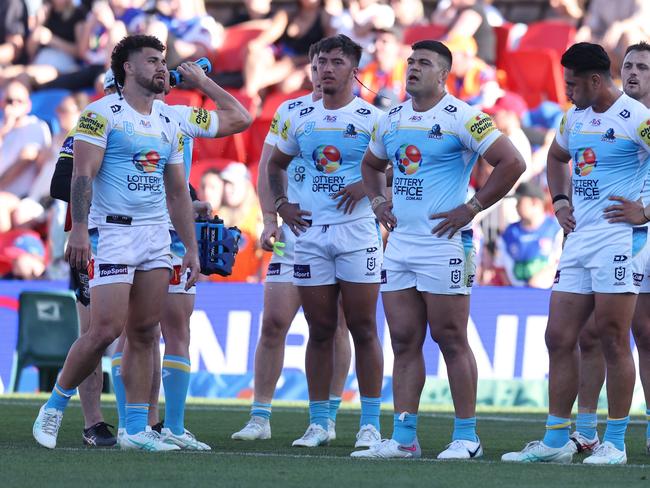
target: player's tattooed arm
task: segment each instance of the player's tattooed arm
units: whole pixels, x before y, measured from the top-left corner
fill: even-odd
[[[72,178],[70,199],[71,209],[71,215],[73,223],[78,223],[87,222],[92,198],[92,179],[88,176],[77,176]]]

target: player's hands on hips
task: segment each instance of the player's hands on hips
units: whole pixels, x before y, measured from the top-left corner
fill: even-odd
[[[351,214],[356,206],[358,201],[366,196],[363,186],[363,182],[361,181],[346,186],[342,189],[332,195],[332,199],[340,198],[336,208],[339,209],[343,208],[344,214]]]
[[[568,206],[559,209],[555,214],[558,221],[563,230],[565,236],[574,231],[575,230],[576,222],[573,213],[573,208]]]
[[[185,286],[185,291],[189,290],[193,286],[194,286],[198,279],[200,271],[200,264],[197,250],[187,250],[183,258],[181,268],[181,275],[185,273],[189,268],[190,273]]]
[[[432,230],[432,234],[436,234],[438,238],[448,233],[448,238],[450,239],[461,229],[471,222],[475,215],[467,204],[463,204],[447,212],[442,212],[430,215],[431,220],[442,219]]]
[[[392,211],[393,206],[391,201],[387,201],[380,204],[375,208],[374,212],[376,217],[381,224],[391,233],[397,225],[397,220]]]
[[[201,67],[194,62],[185,62],[177,67],[177,72],[182,76],[182,80],[181,86],[185,89],[195,89],[200,88],[200,85],[207,76]]]
[[[644,207],[642,203],[638,201],[632,201],[622,197],[616,196],[612,196],[608,199],[619,203],[608,206],[604,210],[605,218],[611,223],[623,222],[635,225],[642,225],[648,222],[648,220],[644,214]]]
[[[212,211],[212,207],[209,202],[201,201],[192,201],[192,205],[194,213],[194,219],[201,218],[208,219],[211,215]]]
[[[274,243],[280,239],[280,230],[277,222],[265,222],[264,227],[262,233],[260,237],[260,242],[262,249],[266,251],[273,252],[274,250]]]
[[[87,230],[85,229],[75,231],[73,226],[68,242],[65,253],[65,260],[74,268],[81,271],[86,270],[89,262],[91,253],[89,239]]]
[[[278,208],[278,214],[283,220],[283,221],[297,237],[301,232],[305,232],[310,224],[303,218],[306,217],[311,216],[311,212],[301,209],[299,205],[297,204],[286,202]]]

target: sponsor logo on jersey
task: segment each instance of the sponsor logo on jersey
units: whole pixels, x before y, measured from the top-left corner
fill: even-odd
[[[267,271],[267,276],[279,276],[281,273],[281,263],[269,263]]]
[[[611,143],[615,142],[616,140],[615,132],[613,128],[608,128],[605,133],[601,139],[601,141]]]
[[[462,265],[463,261],[462,259],[458,258],[453,258],[449,259],[449,266],[458,266]]]
[[[481,143],[486,137],[496,130],[496,129],[490,116],[484,113],[479,113],[468,121],[465,125],[466,128],[477,143]]]
[[[311,106],[300,110],[299,115],[299,117],[303,117],[309,114],[315,110],[316,109],[312,106]]]
[[[312,153],[312,157],[315,167],[319,172],[328,174],[333,173],[339,169],[342,162],[340,151],[334,145],[319,145]]]
[[[60,151],[59,153],[59,157],[73,157],[73,153],[74,137],[73,135],[69,135],[64,141]]]
[[[559,128],[559,132],[562,136],[564,134],[567,118],[566,114],[564,114],[561,120]]]
[[[287,108],[290,111],[302,105],[303,103],[303,101],[299,100],[298,101],[290,102]]]
[[[128,266],[125,264],[99,264],[99,277],[107,277],[120,275],[124,275],[128,274]]]
[[[203,130],[208,131],[210,127],[211,123],[211,112],[203,108],[193,107],[189,117],[189,122],[197,126]]]
[[[280,137],[285,140],[289,139],[288,138],[288,132],[290,128],[290,124],[291,126],[289,119],[286,119],[284,123],[280,133]]]
[[[408,119],[409,121],[418,122],[422,120],[422,116],[418,115],[413,115]]]
[[[626,262],[628,259],[629,258],[625,255],[615,255],[613,261],[615,263],[619,262],[617,263]]]
[[[372,112],[371,110],[364,108],[360,108],[355,111],[355,112],[361,115],[366,116],[371,114]]]
[[[591,174],[593,170],[597,165],[597,156],[592,148],[584,148],[576,151],[573,158],[574,162],[574,172],[579,178],[573,178],[573,193],[576,197],[580,197],[584,200],[597,200],[600,198],[599,179],[582,178]]]
[[[631,115],[631,114],[627,109],[623,109],[618,115],[622,118],[625,119],[629,119]]]
[[[447,105],[444,109],[444,111],[450,114],[455,114],[458,110],[456,106],[449,104],[451,105]]]
[[[151,126],[151,122],[147,120],[142,120],[141,118],[140,123],[140,124],[143,128],[148,129],[149,129],[153,126]]]
[[[331,115],[327,114],[329,115],[325,115],[323,119],[324,121],[329,123],[333,123],[337,121],[337,116],[335,115]]]
[[[279,133],[279,114],[280,113],[276,112],[271,122],[269,132],[277,136]]]
[[[590,125],[593,126],[597,127],[601,125],[601,119],[600,119],[595,118],[590,121]]]
[[[397,150],[395,154],[395,158],[398,169],[402,174],[411,175],[416,173],[422,163],[422,158],[420,150],[417,146],[410,144],[402,144]]]
[[[294,278],[299,279],[307,279],[311,278],[311,274],[310,265],[308,265],[294,264]]]
[[[643,142],[647,145],[650,145],[650,119],[648,119],[641,123],[637,130],[638,133]]]
[[[157,168],[159,162],[161,158],[160,154],[154,150],[143,150],[133,155],[132,160],[134,165],[140,172],[149,173],[155,172]]]
[[[639,287],[640,287],[644,277],[643,273],[633,273],[633,285]]]
[[[358,133],[354,125],[355,124],[348,124],[344,133],[344,137],[349,138],[356,138],[358,135]]]
[[[95,112],[89,111],[84,111],[80,117],[76,129],[76,133],[87,135],[93,137],[104,137],[107,127],[107,119]]]
[[[593,170],[597,165],[597,160],[595,152],[592,148],[583,148],[576,151],[574,155],[574,162],[575,166],[574,171],[576,175],[581,176],[588,176]]]
[[[393,194],[397,197],[401,197],[407,200],[422,200],[423,196],[423,179],[413,177],[418,170],[422,163],[422,158],[420,150],[417,146],[408,144],[402,144],[397,150],[395,154],[395,165],[399,171],[405,177],[399,176],[399,173],[395,173],[393,184]]]
[[[428,134],[428,138],[433,139],[439,140],[442,139],[443,135],[442,136],[441,128],[439,124],[434,124]]]
[[[397,113],[402,109],[402,105],[399,105],[399,106],[392,108],[389,112],[389,116]]]
[[[134,127],[132,123],[128,121],[124,121],[123,123],[123,127],[126,134],[130,136],[134,135],[135,132]]]
[[[119,113],[122,109],[121,105],[114,105],[110,106],[112,113],[117,114],[115,113]]]

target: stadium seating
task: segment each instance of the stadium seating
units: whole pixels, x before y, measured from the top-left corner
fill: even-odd
[[[505,60],[509,51],[512,49],[512,45],[511,32],[514,25],[508,22],[504,22],[504,25],[493,27],[496,39],[496,65],[497,69],[501,70],[505,69]]]
[[[58,371],[63,365],[69,349],[79,335],[79,321],[77,312],[75,294],[69,291],[55,291],[41,292],[23,291],[19,297],[19,322],[18,337],[10,387],[9,392],[17,392],[23,368],[32,365],[38,367],[41,378],[40,390],[45,391],[51,390]],[[45,378],[46,367],[55,371]]]
[[[244,24],[232,26],[226,29],[224,42],[220,49],[209,56],[215,73],[237,72],[242,71],[244,64],[247,44],[251,40],[258,36],[263,30],[258,26],[248,26]]]
[[[557,102],[561,107],[567,103],[562,71],[558,56],[555,51],[548,49],[527,50],[520,49],[509,53],[506,59],[505,68],[507,75],[508,88],[522,96],[530,108],[536,107],[542,102],[546,100]]]
[[[165,103],[169,105],[184,105],[202,107],[203,95],[195,91],[191,90],[172,89],[169,94],[165,98]]]
[[[419,25],[411,26],[405,29],[404,34],[403,43],[408,46],[418,41],[430,39],[438,39],[442,38],[446,31],[447,27],[435,24],[427,24],[423,25]]]
[[[520,39],[518,49],[521,50],[551,50],[555,51],[559,58],[574,41],[576,31],[575,27],[561,20],[547,20],[530,24],[526,32]]]
[[[32,104],[32,108],[30,114],[36,116],[48,124],[53,133],[57,133],[60,129],[56,113],[56,108],[65,97],[71,94],[70,90],[62,89],[49,89],[31,93],[30,98]]]

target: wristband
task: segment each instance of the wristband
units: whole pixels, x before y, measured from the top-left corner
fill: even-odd
[[[485,209],[484,208],[480,201],[476,198],[475,194],[466,204],[469,208],[473,214],[475,216],[480,212]]]
[[[557,212],[561,209],[565,207],[571,207],[569,200],[567,199],[562,198],[554,202],[553,205],[554,213],[557,214]]]
[[[553,205],[554,204],[559,201],[563,200],[570,201],[569,197],[567,195],[563,194],[559,194],[555,196],[554,196],[552,200]]]
[[[274,204],[275,206],[276,212],[278,211],[280,207],[286,203],[288,203],[288,198],[285,196],[281,196],[276,199]]]
[[[373,211],[374,212],[378,206],[387,201],[387,199],[382,195],[381,195],[374,197],[371,201],[371,207]]]

